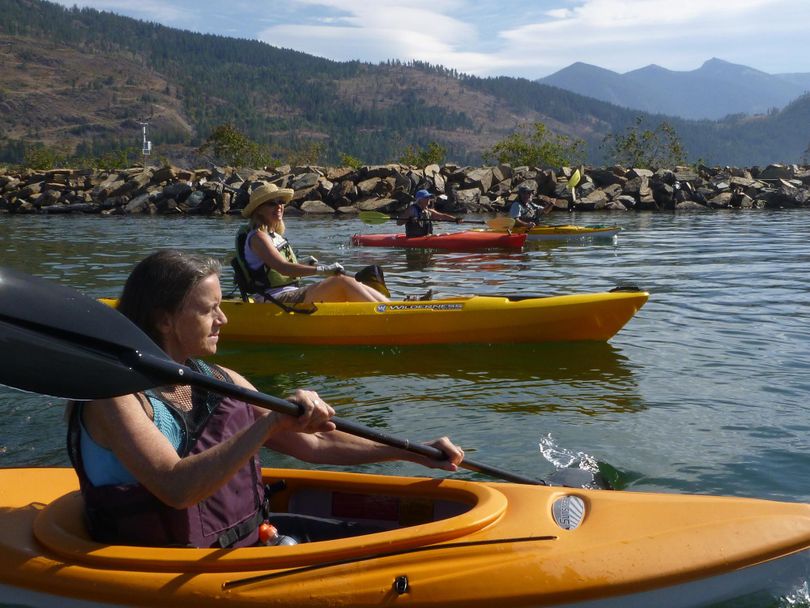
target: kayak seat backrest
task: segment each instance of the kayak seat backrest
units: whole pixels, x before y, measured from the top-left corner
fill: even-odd
[[[249,301],[249,294],[250,296],[248,281],[244,274],[242,267],[237,257],[233,256],[230,263],[234,273],[234,282],[239,290],[242,301],[246,302]]]

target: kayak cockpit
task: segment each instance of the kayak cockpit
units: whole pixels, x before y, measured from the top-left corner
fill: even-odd
[[[444,479],[386,477],[383,482],[379,476],[345,473],[264,469],[265,483],[284,481],[284,488],[271,496],[271,511],[357,521],[374,526],[384,531],[345,538],[287,546],[253,547],[234,549],[204,549],[126,546],[95,543],[88,535],[83,518],[83,499],[78,491],[66,494],[51,502],[38,513],[34,522],[34,535],[39,543],[68,562],[107,568],[195,572],[247,570],[258,568],[281,568],[356,558],[383,552],[407,550],[426,545],[450,541],[480,530],[500,519],[506,511],[507,499],[501,492],[487,485]]]

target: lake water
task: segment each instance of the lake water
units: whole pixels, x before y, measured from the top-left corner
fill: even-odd
[[[810,420],[806,411],[810,389],[810,224],[806,213],[798,211],[552,215],[560,223],[617,223],[624,228],[618,240],[539,244],[521,252],[431,253],[349,246],[352,232],[396,231],[394,224],[370,227],[355,219],[289,218],[287,231],[298,252],[327,262],[340,261],[349,271],[379,262],[394,296],[420,294],[430,287],[436,296],[456,294],[559,294],[608,290],[620,282],[631,282],[651,292],[648,304],[607,344],[501,345],[407,347],[226,347],[218,355],[219,362],[242,371],[262,390],[283,396],[296,387],[314,387],[345,417],[415,441],[446,434],[465,447],[471,459],[540,478],[559,464],[593,458],[617,470],[619,485],[629,491],[688,492],[810,502]],[[156,248],[175,247],[209,254],[224,260],[230,255],[239,218],[0,217],[0,263],[73,286],[93,296],[117,296],[132,265]],[[67,465],[61,401],[0,387],[0,466]],[[391,463],[362,467],[371,472],[425,474],[415,465]],[[269,453],[262,458],[265,465],[301,465]],[[226,269],[222,285],[230,289],[230,273]],[[53,372],[43,360],[42,374]]]

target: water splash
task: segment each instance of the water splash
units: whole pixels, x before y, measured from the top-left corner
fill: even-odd
[[[805,608],[810,607],[810,586],[808,581],[804,581],[801,585],[785,596],[779,599],[778,608]]]
[[[596,458],[584,452],[576,452],[558,445],[549,433],[540,439],[539,447],[542,455],[549,462],[557,469],[568,468],[578,468],[596,474],[600,472],[599,463]]]

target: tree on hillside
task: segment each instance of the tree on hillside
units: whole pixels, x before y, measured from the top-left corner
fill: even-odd
[[[543,123],[536,122],[529,126],[522,126],[519,130],[498,142],[491,148],[483,152],[482,156],[486,162],[508,163],[514,166],[524,166],[548,168],[578,164],[584,161],[585,153],[585,142],[580,139],[572,139],[564,135],[555,134],[549,131]]]
[[[216,162],[233,166],[261,167],[271,163],[271,156],[269,151],[250,139],[242,133],[231,123],[226,123],[215,127],[211,134],[199,148],[198,152],[203,155],[210,153]]]
[[[346,153],[339,153],[339,161],[342,166],[349,167],[354,169],[358,169],[364,165],[363,161],[356,157]]]
[[[412,146],[407,147],[398,160],[400,164],[422,167],[432,164],[443,164],[446,156],[446,149],[434,141],[428,144],[426,148],[419,148]]]
[[[618,164],[632,167],[647,168],[669,167],[685,163],[686,153],[674,128],[668,122],[663,121],[654,128],[644,128],[644,120],[643,116],[638,116],[633,126],[627,128],[623,134],[608,134],[604,139],[602,145],[610,161]]]

